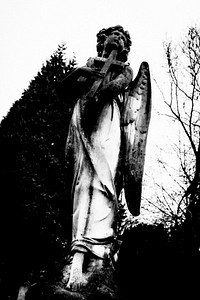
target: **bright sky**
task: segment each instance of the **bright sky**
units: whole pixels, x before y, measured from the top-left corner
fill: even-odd
[[[130,63],[136,75],[140,64],[144,60],[149,61],[151,71],[154,77],[160,78],[160,69],[163,64],[163,49],[162,42],[168,38],[178,39],[188,26],[198,24],[200,8],[200,0],[169,0],[165,1],[159,0],[145,0],[141,1],[127,0],[46,0],[0,0],[0,34],[1,38],[0,57],[0,120],[5,116],[15,100],[19,99],[24,89],[28,87],[29,83],[41,68],[43,64],[57,48],[58,44],[64,41],[68,47],[69,55],[75,52],[79,64],[84,64],[88,57],[96,55],[96,34],[100,29],[119,24],[129,31],[131,35],[133,44],[129,58]]]
[[[130,0],[6,0],[0,0],[0,35],[1,39],[0,54],[0,121],[7,113],[14,102],[20,98],[23,91],[28,88],[30,81],[35,77],[42,66],[62,42],[65,42],[68,48],[68,55],[72,57],[74,51],[79,65],[83,65],[89,57],[96,56],[96,34],[101,29],[116,25],[121,25],[130,32],[133,44],[129,56],[130,64],[136,76],[141,62],[145,60],[149,63],[152,79],[152,100],[154,108],[160,111],[163,107],[162,97],[153,79],[155,78],[163,87],[166,74],[166,70],[163,66],[164,60],[163,42],[168,40],[179,41],[185,34],[189,26],[196,25],[200,27],[199,15],[200,9],[200,0],[146,0],[140,1]],[[152,175],[146,177],[148,182],[146,193],[144,183],[144,194],[151,198],[149,185],[154,184],[153,178],[157,164],[157,159],[164,155],[170,162],[172,166],[177,163],[176,158],[172,158],[169,148],[169,138],[177,138],[172,125],[161,117],[154,113],[151,118],[147,149],[147,155],[145,167]],[[160,180],[168,184],[168,179],[159,175]],[[157,145],[163,150],[161,154],[157,149]],[[153,186],[152,194],[154,198],[155,187]]]

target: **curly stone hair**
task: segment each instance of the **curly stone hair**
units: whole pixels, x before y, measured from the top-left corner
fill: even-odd
[[[104,43],[106,39],[112,32],[116,30],[124,34],[126,38],[127,42],[126,43],[125,48],[122,54],[121,59],[123,62],[127,61],[128,54],[130,50],[130,48],[132,44],[129,32],[124,30],[122,26],[118,25],[115,26],[100,30],[97,35],[97,47],[96,45],[98,56],[102,56],[103,51],[104,47]]]

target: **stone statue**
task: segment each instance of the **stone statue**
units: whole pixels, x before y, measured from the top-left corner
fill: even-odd
[[[75,103],[71,119],[66,146],[66,155],[73,165],[73,182],[71,188],[71,195],[73,203],[73,215],[72,228],[71,259],[64,272],[64,279],[67,288],[73,291],[80,290],[81,286],[86,285],[89,277],[93,272],[102,269],[105,259],[113,259],[116,240],[116,218],[118,210],[118,198],[123,189],[130,212],[134,215],[138,215],[140,210],[141,191],[146,141],[150,119],[151,103],[151,87],[149,70],[146,62],[142,63],[138,74],[134,81],[132,69],[126,61],[130,50],[131,40],[128,32],[119,25],[101,30],[97,35],[97,47],[98,57],[88,59],[86,66],[75,69],[61,84],[58,92],[61,97],[67,100],[68,94],[74,97]]]

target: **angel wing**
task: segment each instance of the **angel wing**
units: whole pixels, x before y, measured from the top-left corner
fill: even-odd
[[[151,112],[151,82],[148,62],[142,62],[136,78],[130,84],[126,96],[124,108],[122,115],[122,122],[124,129],[124,139],[123,154],[125,161],[124,172],[124,186],[126,201],[130,212],[136,216],[140,214],[140,207],[142,187],[142,182],[145,158],[145,151],[147,138]]]

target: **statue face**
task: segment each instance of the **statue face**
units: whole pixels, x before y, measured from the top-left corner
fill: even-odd
[[[119,52],[119,53],[124,49],[127,42],[125,35],[121,32],[117,30],[114,30],[106,39],[104,43],[104,51],[108,53],[109,53],[114,49],[118,50]]]

